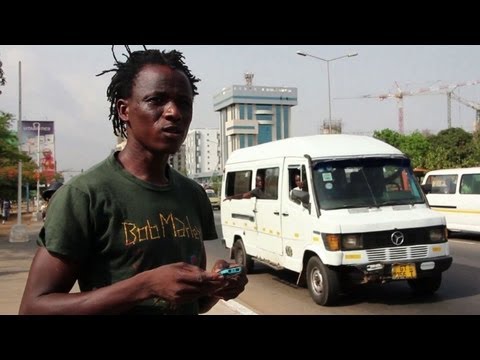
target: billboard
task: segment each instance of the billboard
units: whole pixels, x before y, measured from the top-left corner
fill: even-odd
[[[41,174],[46,178],[48,184],[50,184],[54,178],[56,172],[54,122],[52,121],[22,121],[22,137],[21,144],[22,151],[26,152],[32,159],[37,164],[37,155],[39,152],[39,161]]]

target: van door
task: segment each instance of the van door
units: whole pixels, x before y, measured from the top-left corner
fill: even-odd
[[[303,256],[303,249],[306,242],[311,241],[311,222],[311,218],[313,209],[309,210],[307,205],[304,206],[301,202],[297,201],[291,197],[292,191],[299,185],[295,181],[298,174],[300,178],[302,190],[308,192],[311,204],[312,188],[308,182],[306,173],[307,163],[306,158],[287,158],[284,165],[283,184],[281,195],[282,199],[281,215],[282,219],[282,235],[284,246],[286,250],[286,255],[296,258]]]
[[[480,232],[480,172],[476,173],[463,174],[460,179],[458,191],[458,203],[457,208],[462,215],[458,221],[461,229],[465,229],[467,231],[471,231]]]
[[[457,206],[459,201],[458,197],[459,197],[457,190],[458,176],[457,174],[437,174],[433,175],[429,175],[425,182],[432,185],[432,189],[429,194],[426,195],[430,206],[435,210],[439,211],[446,217],[447,223],[447,227],[450,229],[454,228],[459,221],[461,222],[461,214],[458,213]]]
[[[264,180],[264,196],[261,198],[256,198],[254,211],[256,220],[257,234],[257,245],[259,248],[278,255],[282,255],[283,249],[281,234],[281,224],[280,205],[279,188],[281,184],[280,176],[283,159],[279,158],[266,167],[262,168],[258,168],[256,176],[261,175]],[[268,260],[274,261],[277,259],[273,258]]]

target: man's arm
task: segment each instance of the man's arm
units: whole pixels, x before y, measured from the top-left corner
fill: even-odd
[[[147,283],[148,273],[143,273],[122,282],[93,291],[68,294],[77,279],[79,268],[77,263],[49,252],[45,247],[40,247],[37,251],[33,260],[18,314],[78,314],[121,313],[132,307],[138,302],[151,296]]]
[[[249,191],[249,192],[227,196],[224,200],[224,201],[228,200],[237,199],[248,199],[252,197],[252,191]]]
[[[87,292],[69,293],[78,277],[80,264],[50,252],[42,246],[37,251],[32,263],[27,282],[18,314],[118,314],[123,313],[135,306],[140,301],[151,298],[158,297],[175,304],[195,301],[218,290],[224,283],[219,275],[203,271],[200,267],[185,263],[178,263],[166,265],[140,273],[132,277],[104,287]]]

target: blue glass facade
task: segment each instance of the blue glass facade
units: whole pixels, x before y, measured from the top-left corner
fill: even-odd
[[[224,89],[214,97],[214,110],[220,112],[220,127],[222,161],[224,165],[232,151],[237,149],[273,141],[289,137],[290,107],[297,105],[297,89],[289,87],[277,87],[242,85],[234,85]]]
[[[240,119],[245,119],[245,104],[239,104],[239,113]]]
[[[282,139],[282,123],[281,110],[281,106],[276,104],[275,109],[276,127],[276,131],[277,139]]]
[[[288,127],[289,121],[289,108],[285,107],[284,106],[283,113],[284,133],[284,138],[286,138],[290,137],[289,134],[289,125]]]
[[[265,143],[272,141],[272,129],[271,125],[259,125],[258,136],[258,144],[262,144]]]

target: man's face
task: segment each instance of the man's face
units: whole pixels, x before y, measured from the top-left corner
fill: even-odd
[[[151,64],[145,66],[137,75],[133,84],[131,97],[127,99],[120,99],[117,105],[120,118],[126,122],[129,143],[132,141],[140,144],[151,151],[161,153],[172,154],[178,151],[186,136],[192,119],[193,97],[191,86],[185,74],[178,70],[174,70],[165,65],[155,65]]]
[[[301,177],[297,175],[295,178],[295,183],[297,187],[302,187],[302,183],[300,178]]]

